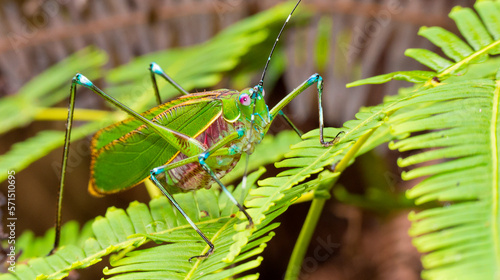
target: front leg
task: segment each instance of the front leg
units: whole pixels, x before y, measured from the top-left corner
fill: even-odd
[[[315,82],[317,83],[318,99],[319,122],[320,128],[320,142],[324,147],[328,147],[333,145],[337,143],[340,139],[340,135],[344,134],[344,131],[340,131],[335,137],[333,140],[329,141],[325,141],[324,138],[323,132],[324,128],[323,111],[322,104],[323,82],[323,78],[318,74],[314,74],[306,81],[309,85]]]
[[[270,111],[271,120],[274,120],[275,118],[288,103],[301,93],[303,92],[312,85],[316,83],[317,85],[318,96],[319,118],[320,138],[320,142],[322,146],[327,147],[335,144],[340,141],[340,137],[344,132],[342,131],[337,134],[333,140],[329,141],[325,141],[323,132],[324,128],[323,112],[322,105],[323,81],[322,77],[318,74],[314,74],[305,81],[295,89],[291,92],[284,98],[274,107]]]

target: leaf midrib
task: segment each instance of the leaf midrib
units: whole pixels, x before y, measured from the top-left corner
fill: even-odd
[[[438,78],[446,77],[447,75],[452,73],[456,70],[463,66],[468,64],[473,60],[478,57],[485,54],[488,54],[488,51],[500,45],[500,40],[497,40],[475,52],[449,67],[442,72],[437,75]]]
[[[224,225],[220,227],[218,231],[213,236],[210,240],[212,243],[213,244],[214,244],[216,240],[228,226],[233,220],[234,219],[229,219]],[[186,276],[183,278],[187,280],[192,278],[196,270],[200,267],[202,260],[203,259],[197,259],[195,264],[193,265],[191,269],[186,275]],[[205,253],[209,250],[209,246],[207,245],[206,245],[202,253],[204,254]],[[216,219],[220,221],[220,217]]]
[[[492,159],[492,205],[492,217],[491,221],[492,225],[492,235],[496,259],[497,267],[500,267],[500,251],[499,228],[499,221],[498,223],[499,215],[499,204],[498,206],[499,198],[498,188],[499,186],[498,169],[499,165],[498,148],[499,143],[497,135],[498,131],[497,129],[499,113],[500,85],[500,81],[496,81],[496,87],[494,92],[491,124],[490,135],[490,139]]]

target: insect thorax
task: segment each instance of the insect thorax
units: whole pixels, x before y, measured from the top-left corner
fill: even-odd
[[[194,162],[166,171],[165,175],[167,184],[172,187],[177,187],[183,190],[194,190],[202,188],[210,188],[215,181],[201,166],[198,162]],[[246,140],[242,137],[226,145],[225,148],[236,151],[235,153],[221,156],[211,156],[206,161],[218,178],[221,178],[231,171],[240,159],[242,147],[246,144]],[[221,115],[204,131],[199,135],[195,139],[204,145],[207,149],[228,135],[241,129],[243,125],[239,120],[231,123],[226,121]],[[171,164],[184,159],[188,156],[179,152],[171,162]]]

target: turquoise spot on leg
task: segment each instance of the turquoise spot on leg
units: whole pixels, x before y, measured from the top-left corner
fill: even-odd
[[[81,84],[81,85],[90,87],[93,86],[93,83],[87,78],[81,74],[77,74],[75,77],[77,81],[77,83]]]
[[[232,155],[241,154],[242,152],[241,148],[235,145],[232,145],[228,150],[230,155]]]
[[[163,173],[165,171],[163,167],[156,167],[158,168],[154,168],[151,170],[151,174],[152,173],[155,175]]]
[[[152,62],[151,65],[151,70],[153,73],[161,75],[163,72],[163,71],[159,65],[154,62]]]
[[[200,154],[198,158],[200,164],[203,166],[206,164],[205,161],[209,156],[209,153],[207,152],[203,152],[205,153]]]
[[[320,79],[321,77],[317,74],[313,74],[307,81],[307,85],[309,86],[317,82],[319,77]]]
[[[240,138],[245,135],[245,130],[241,128],[239,128],[238,130],[237,128],[238,137]]]

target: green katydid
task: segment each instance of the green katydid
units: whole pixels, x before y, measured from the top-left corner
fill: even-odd
[[[81,74],[77,73],[72,80],[61,172],[61,177],[57,210],[55,242],[53,251],[58,247],[60,238],[61,210],[65,175],[67,165],[77,85],[83,85],[132,117],[96,132],[91,144],[92,157],[89,190],[93,195],[102,195],[118,192],[132,187],[148,179],[154,183],[197,232],[210,248],[206,253],[189,259],[208,257],[214,250],[214,246],[201,230],[196,226],[171,195],[172,188],[179,188],[183,191],[195,190],[209,187],[216,182],[230,199],[246,216],[250,227],[254,224],[245,209],[232,195],[220,180],[226,173],[230,172],[239,160],[242,153],[251,154],[256,144],[260,143],[276,116],[281,115],[296,129],[287,117],[281,111],[289,102],[306,89],[316,83],[319,101],[320,142],[324,146],[330,146],[339,141],[339,134],[332,141],[325,141],[323,137],[323,116],[321,98],[323,87],[322,77],[316,73],[291,92],[270,111],[264,100],[263,84],[267,68],[278,41],[291,16],[299,4],[300,0],[296,4],[283,25],[271,50],[258,85],[240,91],[224,89],[190,94],[174,81],[155,63],[151,63],[149,68],[158,106],[144,113],[139,114],[104,92]],[[156,75],[160,76],[185,95],[162,105],[156,81]]]

